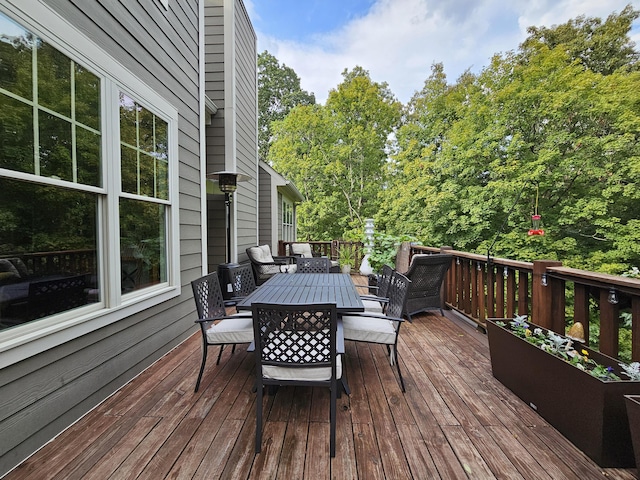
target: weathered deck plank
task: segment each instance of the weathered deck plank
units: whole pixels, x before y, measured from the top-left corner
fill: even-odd
[[[344,367],[352,395],[338,398],[336,458],[329,459],[329,395],[327,390],[297,387],[281,388],[273,395],[265,395],[262,453],[254,455],[255,422],[254,357],[240,346],[233,355],[227,348],[218,366],[213,349],[198,393],[192,392],[200,362],[199,331],[6,476],[6,480],[29,478],[143,478],[202,479],[229,478],[338,479],[510,478],[571,479],[604,477],[625,480],[634,478],[635,469],[601,469],[492,376],[486,337],[462,322],[430,314],[416,316],[413,323],[403,323],[399,345],[400,363],[408,392],[402,394],[395,367],[391,367],[385,346],[347,342]]]

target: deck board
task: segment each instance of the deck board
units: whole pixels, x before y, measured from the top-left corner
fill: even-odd
[[[601,469],[492,376],[486,336],[449,314],[445,317],[431,313],[415,316],[413,323],[403,323],[399,343],[400,364],[408,391],[403,394],[384,346],[347,342],[344,369],[352,393],[337,399],[337,457],[329,459],[329,391],[299,387],[280,388],[275,395],[265,395],[262,453],[254,455],[255,422],[254,359],[241,345],[232,355],[230,347],[224,351],[220,365],[214,365],[218,349],[212,348],[199,392],[192,392],[201,360],[199,331],[134,379],[4,478],[11,480],[30,478],[82,478],[86,479],[131,478],[213,479],[217,478],[350,479],[463,478],[556,479],[606,478],[624,480],[635,478],[635,469]]]

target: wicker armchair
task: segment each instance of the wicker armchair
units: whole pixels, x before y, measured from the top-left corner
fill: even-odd
[[[441,288],[447,272],[451,265],[453,256],[448,254],[434,254],[432,255],[415,255],[412,260],[409,269],[405,274],[411,281],[403,314],[412,322],[412,315],[432,309],[439,309],[442,315],[444,306],[441,294]]]
[[[295,272],[295,257],[291,256],[272,256],[269,245],[261,245],[263,246],[248,247],[246,251],[252,266],[256,285],[261,285],[272,276],[278,273],[291,273]]]

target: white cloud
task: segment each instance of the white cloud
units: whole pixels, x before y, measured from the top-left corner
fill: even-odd
[[[407,102],[415,91],[421,89],[433,63],[442,62],[449,81],[453,82],[467,69],[477,73],[488,64],[492,55],[516,49],[526,37],[526,27],[558,24],[580,15],[605,17],[614,11],[621,11],[630,0],[513,0],[509,2],[496,0],[379,0],[364,17],[354,19],[337,30],[316,37],[308,43],[287,42],[258,33],[259,51],[268,50],[281,62],[293,68],[301,79],[302,88],[314,92],[318,101],[324,103],[330,90],[342,81],[341,72],[359,65],[369,71],[374,81],[388,83],[391,89],[402,102]],[[253,9],[252,0],[245,0],[250,13]]]

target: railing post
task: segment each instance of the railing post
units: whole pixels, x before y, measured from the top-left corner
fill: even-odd
[[[518,270],[518,315],[527,315],[529,312],[529,306],[530,302],[529,293],[529,279],[528,274],[522,270]]]
[[[532,321],[540,326],[560,333],[564,333],[564,315],[561,320],[563,326],[561,332],[556,329],[558,321],[553,318],[555,310],[554,303],[559,300],[553,296],[561,294],[564,300],[563,282],[559,280],[555,280],[547,275],[547,268],[553,266],[561,266],[563,262],[547,260],[539,260],[533,262],[532,286]],[[542,285],[543,275],[545,275],[547,286]]]
[[[575,283],[574,286],[574,323],[582,323],[584,330],[584,340],[586,345],[589,345],[589,326],[590,322],[589,313],[589,287],[583,284]]]
[[[397,253],[396,258],[395,267],[397,271],[404,274],[408,271],[411,259],[411,242],[402,242]]]
[[[632,299],[632,361],[640,361],[640,298],[635,296]]]
[[[608,301],[609,292],[606,288],[601,288],[599,297],[600,311],[600,328],[599,351],[609,356],[618,357],[619,353],[619,308],[618,304],[613,304]]]
[[[444,279],[442,288],[441,293],[444,297],[444,303],[454,304],[455,294],[452,288],[453,283],[452,280],[454,277],[454,271],[455,261],[456,260],[452,259],[452,264],[449,269]],[[440,253],[447,254],[453,250],[453,246],[440,246]]]

